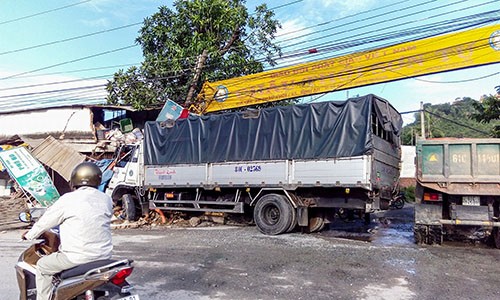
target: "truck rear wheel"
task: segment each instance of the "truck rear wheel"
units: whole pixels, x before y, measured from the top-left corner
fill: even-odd
[[[420,225],[415,225],[414,230],[414,236],[416,244],[424,244],[431,245],[436,244],[441,245],[443,241],[442,229],[442,225],[426,225],[418,224]]]
[[[494,227],[492,231],[492,236],[494,244],[497,249],[500,249],[500,228],[498,227]]]
[[[295,228],[296,216],[296,211],[288,200],[281,195],[275,194],[269,194],[262,197],[257,203],[254,209],[254,220],[258,229],[263,233],[269,235],[276,235],[287,232],[291,228]]]
[[[313,210],[310,211],[311,215],[308,221],[308,226],[306,227],[306,231],[310,233],[321,231],[325,226],[325,218],[324,213],[319,211]]]

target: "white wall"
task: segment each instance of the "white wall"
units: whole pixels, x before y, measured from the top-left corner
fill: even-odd
[[[0,136],[27,135],[48,133],[53,132],[78,132],[93,133],[92,114],[89,108],[55,108],[51,109],[6,114],[0,114]]]
[[[416,169],[415,168],[415,163],[416,151],[415,146],[402,146],[402,168],[400,177],[403,178],[414,178],[415,176]]]

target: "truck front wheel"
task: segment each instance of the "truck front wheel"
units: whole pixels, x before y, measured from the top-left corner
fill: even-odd
[[[296,219],[296,211],[289,201],[284,196],[276,194],[269,194],[262,197],[257,203],[254,209],[254,220],[258,229],[263,233],[269,235],[277,235],[288,231],[293,226]]]
[[[130,194],[124,194],[122,197],[122,211],[123,209],[122,215],[121,215],[123,219],[130,221],[135,221],[137,214],[136,205],[135,207],[134,197]]]

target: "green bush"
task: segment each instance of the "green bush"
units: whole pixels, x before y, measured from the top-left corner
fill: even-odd
[[[400,190],[403,191],[405,193],[406,201],[409,202],[414,202],[415,200],[415,186],[411,186],[403,188]]]

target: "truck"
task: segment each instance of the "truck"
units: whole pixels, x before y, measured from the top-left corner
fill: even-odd
[[[500,139],[474,139],[441,138],[435,139],[418,140],[416,150],[416,180],[414,224],[414,234],[417,244],[441,244],[446,237],[469,228],[469,232],[476,231],[482,236],[491,237],[496,247],[500,249],[500,183]]]
[[[258,229],[264,234],[275,235],[292,231],[298,226],[306,232],[318,231],[331,221],[339,209],[355,211],[364,215],[367,222],[372,211],[388,209],[391,197],[398,185],[401,153],[400,138],[402,127],[402,117],[388,101],[372,94],[346,100],[294,105],[199,116],[191,115],[187,118],[164,122],[145,122],[143,142],[123,146],[117,155],[118,159],[106,192],[118,203],[122,203],[128,219],[133,219],[149,210],[242,214],[251,216]]]

